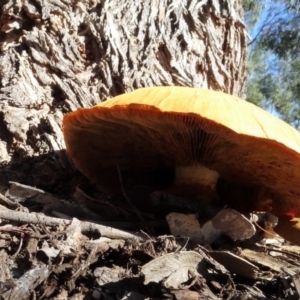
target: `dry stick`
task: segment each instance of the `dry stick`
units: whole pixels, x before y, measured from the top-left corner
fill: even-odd
[[[141,215],[140,212],[131,201],[129,197],[127,195],[123,185],[123,182],[120,169],[118,164],[116,164],[119,178],[122,191],[124,197],[128,203],[134,211],[140,220],[143,224],[145,228],[149,233],[151,232],[147,226],[145,221]]]
[[[273,237],[274,238],[279,240],[280,236],[278,234],[274,233],[271,232],[267,230],[262,227],[255,221],[253,221],[253,224],[256,226],[265,233]]]
[[[55,226],[60,225],[65,226],[70,225],[72,221],[68,220],[50,217],[35,213],[18,212],[10,210],[0,210],[0,219],[2,218],[7,220],[25,223],[43,224],[49,226]],[[80,221],[81,231],[94,231],[98,230],[102,236],[114,239],[135,239],[144,240],[145,238],[138,234],[134,234],[106,226],[89,222]]]
[[[23,207],[20,204],[12,201],[0,193],[0,203],[1,203],[8,206],[8,207],[12,208],[16,208]]]
[[[278,249],[271,246],[270,248],[270,246],[265,248],[269,251],[268,252],[272,251],[280,253],[291,256],[292,257],[297,259],[297,261],[299,261],[300,255],[297,254],[289,251],[283,250]]]
[[[12,255],[12,258],[16,258],[17,256],[20,252],[22,248],[23,244],[23,238],[21,235],[20,239],[19,244],[17,251]]]

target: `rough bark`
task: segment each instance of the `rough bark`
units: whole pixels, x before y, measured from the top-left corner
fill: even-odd
[[[65,147],[61,130],[61,122],[64,114],[80,107],[88,107],[108,98],[143,86],[177,85],[200,87],[224,91],[228,93],[243,97],[245,84],[246,30],[242,20],[243,16],[240,0],[142,0],[80,0],[1,0],[0,7],[0,160],[2,167],[0,175],[0,184],[6,180],[16,180],[50,190],[63,184],[74,172],[63,151]]]

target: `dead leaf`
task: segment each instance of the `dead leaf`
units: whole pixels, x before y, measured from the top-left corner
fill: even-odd
[[[94,270],[94,275],[97,279],[97,281],[100,286],[104,285],[108,283],[117,282],[123,277],[121,276],[126,274],[126,270],[120,267],[116,266],[110,268],[103,266],[105,267],[99,267]]]
[[[171,232],[174,236],[185,237],[195,240],[203,240],[201,228],[196,215],[194,214],[193,214],[192,214],[170,213],[170,214],[166,216],[167,221],[169,225]]]
[[[280,273],[282,272],[282,268],[290,268],[291,266],[290,264],[282,259],[278,259],[273,257],[269,254],[267,253],[254,251],[249,249],[243,249],[240,254],[243,258],[247,259],[255,263],[271,269],[272,270]]]
[[[176,300],[198,300],[199,298],[199,294],[197,292],[188,290],[175,290],[171,293],[174,294]]]
[[[221,231],[235,241],[238,240],[242,240],[251,238],[255,233],[256,231],[254,226],[245,216],[233,209],[224,209],[211,219],[212,224],[215,229]]]
[[[176,253],[172,253],[159,257],[155,259],[143,266],[141,271],[145,278],[144,284],[148,284],[150,282],[154,282],[158,283],[164,280],[164,285],[169,288],[179,288],[182,283],[186,282],[189,278],[189,272],[191,272],[198,275],[201,270],[205,268],[205,262],[203,256],[196,252],[192,251],[183,251]]]
[[[202,226],[202,230],[203,238],[206,243],[210,244],[212,243],[222,235],[222,233],[221,231],[216,229],[213,225],[212,221],[210,220],[209,220]]]

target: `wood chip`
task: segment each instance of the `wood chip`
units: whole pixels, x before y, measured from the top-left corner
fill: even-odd
[[[220,251],[210,251],[209,254],[211,256],[228,270],[231,272],[244,277],[252,279],[256,279],[258,276],[259,272],[259,268],[246,260],[230,252]]]

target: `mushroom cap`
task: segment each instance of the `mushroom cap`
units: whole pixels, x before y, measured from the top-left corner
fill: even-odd
[[[228,181],[250,187],[259,186],[268,190],[273,195],[271,210],[278,214],[300,215],[300,134],[291,126],[258,107],[250,103],[225,93],[194,88],[172,86],[143,88],[111,99],[90,108],[79,109],[66,115],[63,121],[63,129],[67,151],[77,167],[93,182],[112,187],[120,186],[117,170],[117,165],[123,173],[164,167],[172,169],[178,166],[191,166],[200,164],[218,172],[220,176]]]

